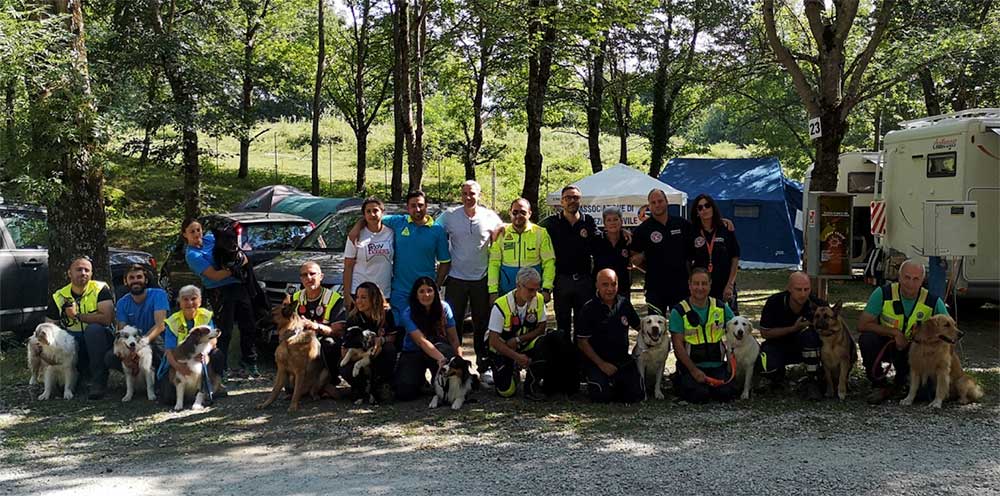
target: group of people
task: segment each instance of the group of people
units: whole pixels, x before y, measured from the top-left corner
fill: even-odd
[[[577,392],[583,380],[592,401],[633,403],[644,399],[647,390],[629,348],[629,329],[639,329],[640,319],[629,298],[632,267],[644,270],[647,311],[666,316],[677,362],[673,392],[688,402],[732,399],[738,393],[727,379],[724,327],[735,314],[739,248],[732,222],[722,218],[711,196],[698,195],[689,219],[668,214],[666,193],[656,188],[648,193],[649,216],[633,231],[624,230],[621,212],[614,207],[603,210],[601,230],[593,217],[580,211],[581,191],[571,184],[562,190],[561,209],[538,224],[531,222],[531,204],[521,197],[510,204],[510,224],[479,203],[481,187],[473,180],[461,185],[462,204],[431,218],[422,191],[407,194],[405,215],[386,215],[384,203],[372,197],[362,203],[363,216],[347,235],[342,293],[323,287],[320,265],[308,261],[300,267],[301,289],[285,298],[320,339],[323,359],[336,385],[341,376],[358,392],[370,381],[377,396],[406,401],[428,392],[427,372],[433,377],[451,357],[462,354],[461,322],[470,311],[476,362],[482,380],[504,399],[517,394],[519,383],[525,397],[538,400],[556,394]],[[171,352],[195,326],[206,324],[222,330],[217,349],[206,360],[224,377],[234,323],[239,326],[243,368],[256,372],[255,331],[248,288],[230,269],[213,264],[214,237],[192,218],[181,225],[188,265],[201,279],[213,310],[202,308],[202,291],[194,285],[182,287],[177,296],[180,310],[170,315],[166,292],[149,286],[143,266],[132,267],[124,277],[130,293],[116,303],[107,284],[91,280],[92,263],[85,256],[73,260],[69,270],[70,284],[54,293],[47,318],[70,331],[81,345],[81,368],[91,376],[90,398],[104,396],[109,368],[119,368],[111,352],[112,324],[136,326],[154,350],[161,377],[169,367],[180,367]],[[909,262],[901,269],[901,282],[875,290],[859,324],[863,360],[882,400],[892,395],[879,362],[892,361],[904,380],[906,341],[914,324],[944,310],[941,301],[921,288],[923,266]],[[815,387],[819,388],[819,338],[809,324],[813,308],[822,303],[811,294],[809,278],[799,271],[790,275],[787,289],[768,298],[759,322],[764,341],[758,367],[778,385],[788,364],[804,363]],[[340,367],[345,330],[356,326],[376,334],[372,376],[355,377]],[[550,325],[545,304],[553,299],[556,325]]]

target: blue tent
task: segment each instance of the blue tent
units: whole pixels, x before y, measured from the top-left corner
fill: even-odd
[[[659,179],[688,194],[690,211],[694,210],[693,201],[698,194],[706,193],[713,197],[719,206],[721,215],[733,220],[741,249],[741,268],[760,268],[793,267],[801,264],[802,242],[801,221],[802,185],[785,177],[777,158],[743,159],[710,159],[676,158],[670,160]]]

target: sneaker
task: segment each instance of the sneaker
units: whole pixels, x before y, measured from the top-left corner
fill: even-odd
[[[876,387],[866,399],[867,403],[871,405],[877,405],[881,404],[895,393],[895,388],[885,386],[880,387]]]
[[[493,375],[491,370],[487,368],[480,376],[481,382],[485,385],[490,386],[494,385]]]

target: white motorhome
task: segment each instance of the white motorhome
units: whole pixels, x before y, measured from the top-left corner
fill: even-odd
[[[870,230],[871,204],[875,197],[877,182],[876,178],[878,169],[882,166],[882,152],[846,152],[839,156],[837,192],[853,194],[853,222],[851,252],[852,266],[857,269],[863,269],[876,242]],[[806,170],[803,180],[803,212],[809,211],[812,165]],[[804,236],[807,230],[803,230]]]
[[[974,244],[975,256],[944,256],[951,262],[948,276],[959,296],[970,299],[999,301],[1000,297],[1000,165],[1000,109],[973,109],[965,111],[903,122],[900,130],[889,132],[884,138],[884,167],[877,169],[877,184],[881,184],[881,191],[875,194],[875,202],[884,202],[885,232],[879,239],[885,279],[895,279],[899,265],[904,259],[913,257],[926,262],[933,243],[937,247],[939,257],[944,252],[958,253]],[[940,202],[952,216],[938,216],[938,221],[924,220],[934,218],[934,202]],[[949,205],[977,202],[971,209]],[[969,215],[959,215],[972,210],[977,214],[969,221]],[[955,248],[940,248],[950,242]]]

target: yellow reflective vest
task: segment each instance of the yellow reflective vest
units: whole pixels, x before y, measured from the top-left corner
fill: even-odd
[[[683,300],[675,307],[682,316],[684,328],[684,338],[686,350],[695,363],[723,361],[725,357],[725,306],[718,306],[718,301],[712,297],[708,297],[709,306],[707,314],[707,322],[692,322],[691,317],[697,315],[688,301]]]
[[[526,313],[522,321],[513,310],[516,306],[513,290],[495,301],[494,306],[499,309],[504,319],[503,328],[500,333],[500,338],[505,341],[518,336],[534,331],[545,313],[545,307],[544,298],[536,296],[533,300],[526,304]],[[526,351],[532,349],[536,344],[538,336],[530,342],[521,344],[519,351]]]
[[[894,283],[882,287],[883,303],[879,321],[883,326],[903,331],[905,336],[909,340],[916,324],[927,320],[933,315],[934,309],[931,305],[936,304],[936,298],[930,298],[929,293],[925,288],[921,288],[913,309],[909,318],[906,318],[898,283]]]
[[[341,298],[340,294],[329,288],[323,288],[319,305],[323,306],[320,310],[323,315],[323,322],[330,322],[330,317],[333,308]],[[304,317],[305,311],[305,306],[308,301],[306,294],[306,290],[303,289],[295,292],[292,296],[292,300],[298,305],[297,312],[299,315]]]
[[[109,287],[105,282],[91,280],[87,284],[83,293],[78,302],[77,315],[84,314],[97,312],[98,302],[98,296],[103,289]],[[79,319],[68,319],[62,310],[63,305],[68,301],[72,301],[75,299],[72,293],[72,284],[68,284],[52,294],[53,300],[60,310],[60,314],[66,319],[64,324],[67,330],[73,332],[81,332],[88,326]]]
[[[490,293],[498,293],[502,289],[511,290],[516,286],[515,281],[517,271],[524,267],[532,267],[539,271],[542,278],[542,289],[553,289],[555,274],[555,253],[547,230],[543,227],[528,221],[524,231],[517,233],[512,224],[507,224],[503,235],[491,244],[488,267],[488,285]],[[504,283],[501,288],[501,278]]]
[[[187,326],[187,322],[183,315],[183,311],[178,311],[167,318],[165,322],[167,330],[173,333],[177,338],[177,344],[180,345],[184,341],[191,331]],[[194,327],[207,325],[211,322],[213,315],[212,311],[202,308],[198,308],[194,318]]]

